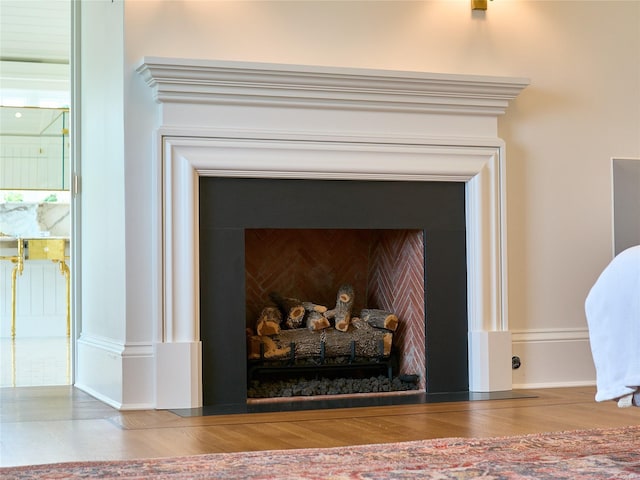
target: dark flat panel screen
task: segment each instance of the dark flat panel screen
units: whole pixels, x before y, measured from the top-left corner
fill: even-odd
[[[613,159],[613,178],[614,252],[615,256],[626,249],[636,245],[640,245],[640,159]]]

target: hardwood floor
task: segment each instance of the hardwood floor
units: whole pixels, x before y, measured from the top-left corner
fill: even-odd
[[[0,388],[0,466],[88,460],[108,460],[256,450],[345,446],[359,444],[406,441],[442,437],[475,437],[500,436],[588,428],[611,427],[640,424],[640,408],[619,409],[614,402],[598,403],[594,401],[595,388],[586,387],[528,390],[522,392],[535,397],[525,398],[327,410],[195,417],[182,417],[168,411],[136,411],[120,412],[69,386]]]

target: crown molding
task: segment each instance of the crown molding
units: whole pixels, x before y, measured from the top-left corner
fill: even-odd
[[[136,70],[153,90],[154,100],[159,103],[179,102],[184,103],[250,105],[353,109],[431,113],[461,113],[479,115],[502,115],[511,101],[531,82],[524,78],[434,73],[330,67],[152,57],[144,57]]]

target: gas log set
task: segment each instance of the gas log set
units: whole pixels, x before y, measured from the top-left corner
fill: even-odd
[[[354,288],[346,283],[338,289],[335,307],[330,309],[326,306],[281,295],[273,292],[269,295],[271,302],[263,307],[256,321],[255,329],[247,328],[249,397],[314,395],[332,393],[363,393],[370,391],[408,390],[415,388],[416,379],[406,375],[401,379],[393,381],[393,369],[396,363],[393,346],[393,336],[398,326],[398,317],[392,312],[380,309],[362,309],[359,316],[353,316]],[[384,370],[387,378],[361,378],[364,372],[372,370]],[[301,378],[272,381],[297,375]],[[260,381],[266,374],[270,374],[270,381]],[[270,385],[271,393],[264,393],[265,385]],[[348,380],[334,375],[348,374]]]
[[[255,333],[250,332],[249,341],[249,360],[298,360],[312,358],[356,357],[369,359],[388,358],[391,353],[393,334],[398,325],[398,317],[392,313],[376,309],[363,309],[358,317],[352,317],[354,291],[352,285],[342,285],[338,291],[336,305],[333,309],[310,302],[282,296],[276,293],[271,293],[269,298],[275,303],[264,307],[256,322]]]

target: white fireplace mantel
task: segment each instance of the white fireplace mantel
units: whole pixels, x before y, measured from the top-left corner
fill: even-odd
[[[152,89],[156,102],[161,103],[155,176],[159,186],[158,225],[162,225],[158,251],[162,251],[161,286],[157,301],[162,304],[156,348],[156,407],[161,408],[189,408],[202,406],[201,349],[199,334],[198,225],[198,176],[281,178],[444,181],[466,183],[467,263],[470,391],[478,392],[511,390],[511,341],[506,312],[505,163],[503,142],[497,137],[497,118],[528,83],[527,79],[479,76],[178,59],[146,57],[137,70]]]

